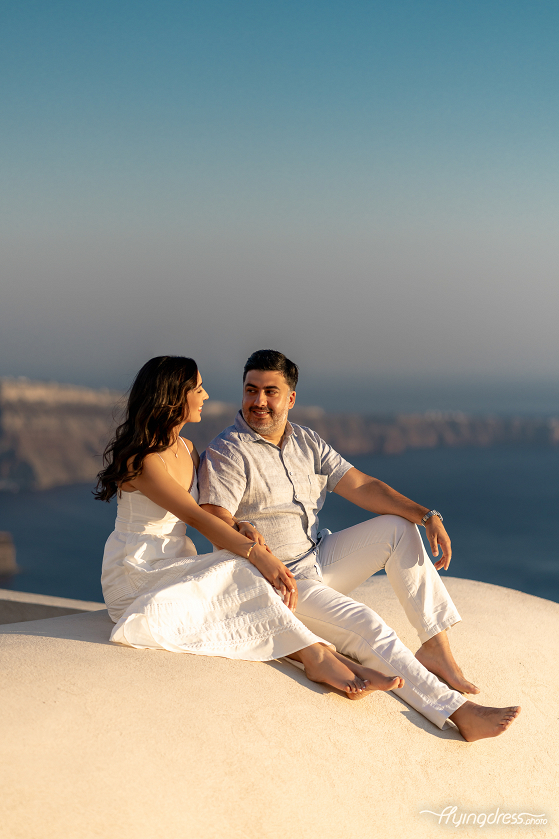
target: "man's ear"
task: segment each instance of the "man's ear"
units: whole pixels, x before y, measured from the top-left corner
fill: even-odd
[[[296,399],[296,393],[294,390],[290,395],[288,403],[288,410],[289,410],[294,406]]]

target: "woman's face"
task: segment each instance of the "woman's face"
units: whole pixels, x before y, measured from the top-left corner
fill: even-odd
[[[201,419],[201,415],[203,404],[209,397],[208,395],[202,386],[202,378],[199,372],[198,377],[197,386],[188,392],[187,397],[188,415],[187,422],[199,422]]]

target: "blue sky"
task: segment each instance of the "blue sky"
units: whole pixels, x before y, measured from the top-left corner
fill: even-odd
[[[318,382],[333,374],[346,379],[405,381],[558,380],[557,273],[559,62],[557,55],[559,6],[551,2],[295,2],[72,2],[3,4],[0,103],[3,127],[1,189],[3,304],[0,308],[0,374],[122,386],[153,353],[192,354],[219,391],[255,347],[281,348]]]

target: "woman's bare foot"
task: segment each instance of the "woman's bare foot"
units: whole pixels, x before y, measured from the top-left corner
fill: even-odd
[[[455,724],[466,741],[471,742],[481,739],[498,736],[504,732],[518,716],[521,710],[520,706],[514,706],[506,708],[495,708],[478,705],[470,701],[467,701],[449,717]]]
[[[306,676],[312,681],[323,683],[342,691],[351,698],[356,698],[366,687],[364,681],[357,677],[347,665],[344,660],[340,660],[332,651],[323,645],[316,643],[286,657],[302,662],[304,666]]]
[[[361,680],[366,687],[356,693],[349,696],[352,699],[360,699],[375,691],[388,691],[404,687],[405,679],[398,677],[386,676],[380,672],[370,668],[360,665],[353,661],[336,652],[334,655],[351,669],[355,676]]]
[[[376,690],[388,691],[403,686],[404,680],[399,677],[391,678],[369,668],[363,667],[320,644],[314,644],[287,657],[301,662],[304,666],[306,675],[310,680],[330,685],[345,693],[351,699],[359,699]]]
[[[431,638],[422,645],[415,655],[416,659],[430,672],[442,679],[452,688],[464,694],[479,694],[480,690],[472,683],[467,680],[456,662],[450,648],[446,629]]]
[[[388,691],[403,687],[405,681],[400,677],[393,678],[385,676],[377,671],[370,671],[375,674],[375,679],[373,683],[368,679],[362,680],[363,688],[356,692],[348,693],[348,697],[353,700],[361,699],[375,691]]]

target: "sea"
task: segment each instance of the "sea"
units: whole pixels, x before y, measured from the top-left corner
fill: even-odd
[[[372,455],[352,457],[351,461],[357,468],[384,481],[405,495],[424,505],[441,511],[453,545],[453,556],[448,575],[495,584],[559,602],[559,449],[540,448],[475,448],[461,449],[439,448],[407,451],[393,456]],[[104,542],[113,528],[116,505],[94,500],[91,484],[81,484],[42,491],[0,494],[0,530],[8,531],[13,535],[20,574],[0,579],[0,588],[94,601],[102,601],[99,579]],[[371,516],[332,493],[328,497],[320,518],[322,527],[335,531],[351,526]],[[200,534],[189,532],[200,554],[209,550],[209,544]]]

